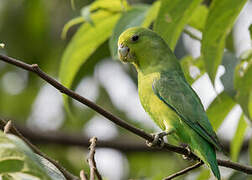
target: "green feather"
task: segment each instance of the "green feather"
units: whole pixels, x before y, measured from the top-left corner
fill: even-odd
[[[209,121],[205,112],[202,104],[198,96],[186,81],[182,74],[175,71],[176,72],[162,72],[160,78],[154,80],[153,85],[153,89],[155,93],[158,97],[178,114],[184,122],[209,142],[215,146],[218,150],[222,150],[221,146],[213,129]]]

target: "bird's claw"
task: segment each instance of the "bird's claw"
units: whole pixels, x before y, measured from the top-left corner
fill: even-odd
[[[157,133],[153,133],[152,135],[154,139],[152,142],[148,141],[146,141],[147,146],[152,147],[158,147],[162,148],[164,146],[164,142],[165,143],[163,138],[165,137],[163,136],[167,136],[169,133],[164,131],[164,132]]]
[[[183,155],[182,156],[183,159],[186,160],[190,160],[191,158],[190,159],[191,151],[191,150],[189,146],[187,145],[184,146],[184,147],[187,151],[186,156],[185,154]]]

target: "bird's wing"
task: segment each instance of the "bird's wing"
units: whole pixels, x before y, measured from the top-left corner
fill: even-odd
[[[217,137],[211,125],[205,112],[202,104],[198,96],[190,86],[185,80],[183,75],[176,72],[162,72],[160,78],[154,80],[152,87],[155,94],[166,104],[179,115],[179,116],[184,122],[201,136],[216,147],[216,149],[220,150],[222,149]]]

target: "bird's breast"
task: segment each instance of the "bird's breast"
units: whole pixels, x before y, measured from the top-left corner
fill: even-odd
[[[138,88],[140,100],[142,105],[145,110],[157,124],[160,128],[164,130],[168,128],[170,128],[166,126],[170,126],[173,127],[175,122],[178,117],[174,111],[170,109],[167,105],[156,96],[152,88],[152,84],[155,79],[160,77],[160,73],[152,73],[147,75],[143,75],[139,74],[138,77]]]

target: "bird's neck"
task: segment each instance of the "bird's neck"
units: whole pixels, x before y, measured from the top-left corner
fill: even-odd
[[[138,57],[138,60],[135,62],[133,64],[138,72],[144,75],[146,75],[152,73],[164,71],[181,71],[181,68],[179,63],[175,56],[161,54],[157,54],[154,56],[146,54],[146,55],[142,57]]]

